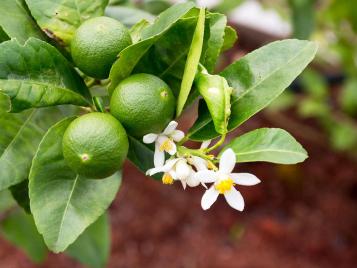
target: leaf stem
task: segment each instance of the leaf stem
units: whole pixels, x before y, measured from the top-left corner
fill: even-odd
[[[206,149],[206,152],[211,152],[211,151],[216,149],[222,145],[225,140],[226,136],[226,133],[225,133],[223,134],[222,134],[221,138],[211,147]]]

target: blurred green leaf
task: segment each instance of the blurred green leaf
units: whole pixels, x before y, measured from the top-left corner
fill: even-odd
[[[340,100],[341,105],[343,110],[347,113],[352,116],[356,116],[357,114],[357,78],[350,78],[345,84],[342,90]]]
[[[233,130],[268,105],[283,92],[286,87],[298,76],[314,57],[317,50],[317,45],[313,42],[297,40],[284,40],[274,42],[256,50],[246,55],[236,62],[226,68],[220,75],[226,78],[229,85],[233,88],[231,112],[228,129]],[[205,126],[200,128],[197,132],[190,131],[191,134],[190,139],[197,140],[206,140],[219,136],[214,130],[214,124],[205,122]],[[195,124],[203,125],[199,117]]]
[[[205,9],[201,8],[200,11],[195,30],[193,35],[191,44],[189,49],[185,66],[184,73],[182,79],[180,90],[177,102],[176,116],[180,115],[184,107],[192,87],[193,82],[197,72],[197,68],[201,57],[203,43],[204,39],[205,17]]]
[[[1,191],[0,192],[0,211],[1,213],[7,210],[16,205],[15,201],[14,200],[11,195],[10,191],[8,190],[3,190]]]
[[[94,17],[101,16],[104,14],[104,10],[108,3],[108,0],[93,0],[89,1],[67,0],[63,0],[59,1],[55,0],[25,0],[33,16],[42,29],[44,31],[51,37],[57,41],[65,45],[69,45],[76,30],[84,21]]]
[[[313,98],[320,100],[325,100],[329,93],[329,89],[327,84],[322,74],[319,73],[310,68],[304,71],[300,77],[304,91],[309,93]]]
[[[0,0],[0,25],[4,33],[11,38],[15,38],[22,44],[24,44],[28,38],[33,37],[40,39],[45,40],[45,37],[41,30],[35,22],[28,11],[24,0]]]
[[[300,39],[304,39],[308,40],[313,32],[315,27],[315,12],[314,7],[316,0],[289,0],[290,7],[292,12],[293,37]]]
[[[221,0],[218,5],[214,7],[214,10],[220,13],[226,14],[233,10],[233,9],[237,7],[245,1],[243,0]]]
[[[107,213],[104,213],[101,217],[88,227],[78,238],[72,245],[71,244],[65,252],[75,259],[91,268],[101,268],[106,266],[110,252],[110,225]]]
[[[1,232],[4,237],[9,241],[15,245],[20,248],[29,256],[31,260],[37,263],[43,262],[47,255],[47,249],[40,234],[38,232],[34,223],[33,217],[25,213],[21,210],[16,210],[18,211],[14,212],[1,222]]]
[[[89,105],[84,96],[88,97],[89,93],[83,81],[70,64],[62,55],[59,51],[47,43],[35,38],[31,38],[23,45],[19,44],[16,40],[7,41],[0,44],[0,92],[9,96],[11,100],[11,111],[16,112],[35,107],[43,107],[64,104],[71,104],[85,106]]]
[[[43,235],[45,242],[49,249],[57,253],[65,250],[68,246],[74,242],[83,231],[103,214],[115,197],[121,182],[121,174],[117,173],[105,179],[90,179],[77,174],[69,168],[63,156],[62,149],[62,137],[69,124],[74,120],[74,116],[63,120],[50,128],[44,137],[34,158],[30,173],[29,193],[31,210],[34,216],[35,222],[39,232]]]
[[[334,122],[336,123],[332,125],[331,124],[329,129],[330,137],[330,141],[333,147],[337,150],[344,151],[348,151],[355,152],[357,148],[357,129],[352,123],[346,122]]]
[[[221,152],[229,148],[233,149],[236,155],[237,162],[249,162],[262,161],[283,164],[295,164],[303,161],[308,157],[307,153],[304,149],[289,133],[282,129],[274,128],[261,128],[247,133],[232,140]]]
[[[128,27],[131,27],[143,20],[149,21],[150,22],[154,20],[155,18],[156,17],[149,13],[139,9],[131,7],[119,6],[108,6],[105,11],[105,15],[109,17],[113,18],[119,21]]]

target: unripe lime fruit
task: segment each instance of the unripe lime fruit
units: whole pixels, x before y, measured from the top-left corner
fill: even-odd
[[[116,20],[108,17],[97,17],[85,21],[76,31],[71,42],[71,54],[74,62],[79,69],[89,76],[101,79],[107,78],[109,75],[110,69],[117,57],[120,51],[121,51],[132,43],[130,34],[127,28],[123,24]]]
[[[64,134],[63,141],[63,155],[68,165],[79,174],[91,178],[104,178],[111,175],[120,169],[127,155],[128,149],[128,139],[125,130],[120,123],[111,114],[99,113],[95,112],[84,115],[71,122]]]
[[[174,116],[175,108],[175,98],[169,86],[162,80],[154,75],[141,73],[142,74],[135,74],[121,81],[114,91],[111,98],[110,105],[110,111],[123,125],[129,134],[136,137],[141,137],[146,134],[151,133],[159,133],[164,129]]]

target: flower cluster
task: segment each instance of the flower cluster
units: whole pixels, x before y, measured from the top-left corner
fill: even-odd
[[[154,168],[147,170],[146,174],[151,176],[158,173],[163,173],[162,182],[165,184],[172,184],[176,181],[180,181],[185,190],[187,186],[194,187],[201,185],[206,189],[201,201],[201,205],[204,210],[209,209],[216,200],[220,194],[224,195],[227,202],[231,207],[242,212],[244,208],[244,200],[241,194],[235,187],[237,185],[251,186],[259,183],[260,181],[255,175],[247,173],[232,173],[236,162],[236,156],[232,149],[225,150],[221,155],[219,161],[219,168],[214,163],[214,156],[205,154],[210,144],[210,141],[203,142],[200,149],[196,150],[185,150],[190,153],[181,153],[179,149],[180,145],[176,144],[183,140],[185,135],[182,131],[176,130],[178,123],[172,120],[161,134],[148,134],[143,137],[143,143],[155,143]],[[170,158],[165,161],[165,151],[169,154]],[[205,184],[212,184],[209,187]]]

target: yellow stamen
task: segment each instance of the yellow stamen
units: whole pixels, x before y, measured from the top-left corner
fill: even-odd
[[[218,169],[211,161],[207,161],[207,168],[211,170],[218,170]]]
[[[160,151],[167,151],[167,152],[171,150],[173,147],[172,142],[173,144],[172,140],[168,139],[166,139],[160,146],[160,148],[159,146]]]
[[[165,173],[162,178],[162,183],[165,184],[170,185],[174,183],[174,179],[173,178],[169,173]]]
[[[231,190],[232,187],[236,185],[232,179],[231,178],[227,178],[227,179],[222,180],[214,186],[217,191],[221,194],[223,194],[227,191]]]

